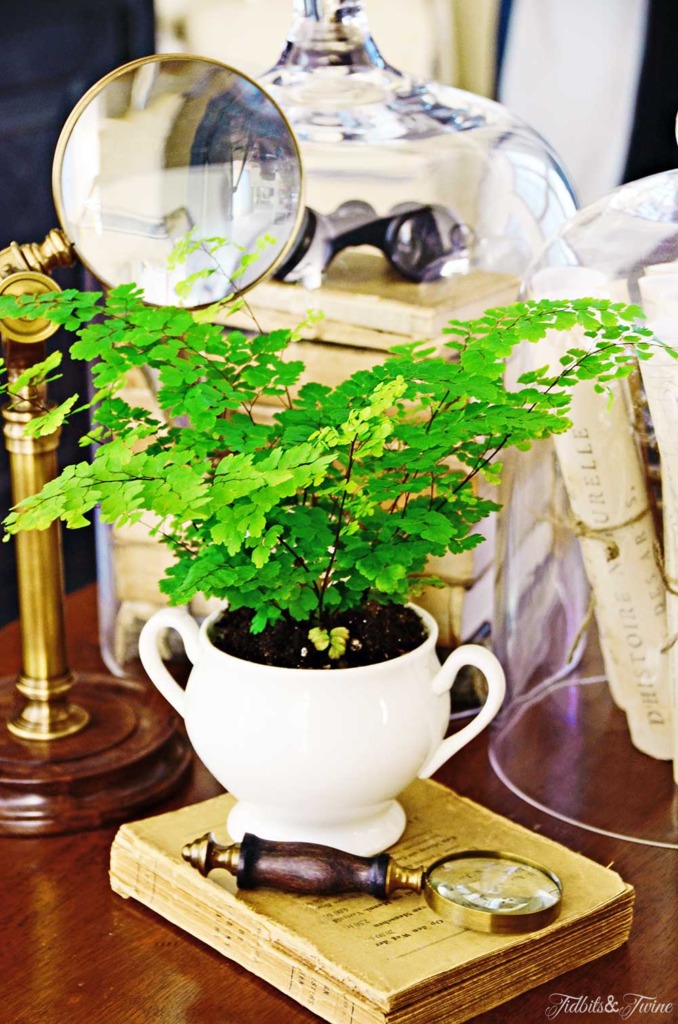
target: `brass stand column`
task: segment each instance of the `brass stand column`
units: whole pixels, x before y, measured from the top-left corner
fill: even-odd
[[[70,701],[70,691],[76,679],[69,669],[66,648],[61,530],[59,523],[44,531],[24,531],[15,535],[22,655],[20,677],[0,682],[0,737],[0,834],[24,835],[53,834],[94,827],[123,818],[171,792],[190,766],[190,751],[176,717],[151,685],[137,680],[118,680],[105,675],[77,676],[77,702]],[[45,384],[30,382],[16,389],[2,410],[4,440],[9,455],[13,503],[35,494],[57,475],[58,431],[44,437],[26,436],[26,425],[51,408]],[[0,253],[0,294],[18,295],[60,290],[44,271],[73,262],[73,251],[63,235],[55,229],[41,245],[12,245]],[[9,384],[45,358],[45,340],[57,329],[50,321],[6,318],[0,323]]]
[[[60,527],[57,522],[49,530],[19,533],[16,540],[18,597],[22,630],[22,669],[16,685],[19,692],[28,701],[6,723],[13,734],[26,739],[52,740],[79,732],[89,721],[88,712],[67,700],[74,680],[67,663],[63,610],[64,590]],[[60,431],[41,437],[26,436],[25,430],[29,423],[50,409],[45,383],[34,383],[21,388],[2,409],[4,439],[9,458],[13,503],[17,504],[40,491],[44,484],[57,477],[57,453]],[[0,272],[4,272],[0,294],[13,295],[49,293],[59,288],[42,270],[70,264],[73,258],[70,247],[60,232],[53,230],[42,245],[19,246],[14,243],[0,255]],[[28,369],[46,358],[45,340],[57,330],[56,326],[44,319],[8,319],[3,324],[3,351],[10,386]]]
[[[60,524],[56,523],[49,529],[25,532],[16,537],[16,557],[19,615],[25,627],[22,633],[23,667],[15,687],[27,700],[25,707],[18,709],[6,725],[11,732],[26,739],[54,739],[77,732],[86,725],[89,717],[85,710],[69,702],[68,693],[74,681],[67,661],[65,625],[63,621],[63,572],[61,554]],[[26,427],[50,408],[46,384],[27,385],[14,394],[2,411],[4,439],[9,459],[12,500],[15,505],[35,494],[57,474],[56,454],[60,431],[41,437],[26,436]],[[17,296],[58,291],[58,286],[42,271],[73,262],[72,249],[58,230],[49,233],[42,246],[18,246],[14,243],[0,255],[0,294]],[[45,341],[57,330],[47,319],[8,319],[2,325],[3,349],[9,386],[27,370],[46,357]]]
[[[22,630],[22,670],[16,685],[18,690],[28,701],[6,724],[12,733],[22,738],[50,740],[72,734],[84,727],[89,719],[88,712],[68,700],[68,693],[74,681],[67,662],[63,608],[63,571],[61,551],[60,526],[55,523],[48,530],[21,532],[16,537],[18,597]],[[9,454],[13,501],[17,503],[39,491],[45,483],[55,477],[59,432],[40,438],[24,437],[24,428],[36,414],[25,400],[3,407],[5,445]]]

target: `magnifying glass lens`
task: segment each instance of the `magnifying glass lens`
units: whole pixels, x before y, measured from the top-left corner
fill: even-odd
[[[458,906],[490,913],[515,914],[530,914],[553,907],[560,901],[561,893],[555,882],[542,871],[527,864],[494,858],[479,856],[441,862],[432,869],[428,877],[429,886],[441,897]]]
[[[60,223],[81,260],[106,287],[135,282],[147,303],[158,305],[181,303],[193,309],[247,290],[284,260],[301,223],[301,165],[297,142],[283,113],[259,85],[238,71],[215,61],[183,55],[153,55],[116,69],[89,90],[72,111],[62,131],[54,161],[53,186]]]

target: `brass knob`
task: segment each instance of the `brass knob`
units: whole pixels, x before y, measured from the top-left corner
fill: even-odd
[[[185,845],[182,850],[182,856],[184,860],[201,873],[205,878],[213,869],[222,868],[234,875],[237,875],[240,849],[239,843],[224,847],[217,843],[214,834],[211,832]]]

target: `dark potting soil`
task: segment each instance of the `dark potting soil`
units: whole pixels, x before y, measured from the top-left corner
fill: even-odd
[[[337,660],[330,659],[326,651],[318,651],[307,637],[312,624],[283,619],[267,626],[262,633],[252,634],[249,629],[253,614],[249,609],[227,610],[211,625],[210,638],[216,647],[233,656],[256,663],[286,668],[353,668],[393,659],[418,647],[426,638],[427,634],[418,615],[411,608],[397,605],[380,605],[371,603],[358,610],[338,614],[328,618],[323,624],[328,631],[340,625],[348,629],[349,637],[345,654]]]

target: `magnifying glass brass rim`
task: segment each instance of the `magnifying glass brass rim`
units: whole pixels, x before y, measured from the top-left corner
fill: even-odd
[[[427,867],[424,874],[423,892],[428,905],[440,916],[466,929],[493,934],[518,934],[543,928],[556,919],[561,909],[563,886],[559,877],[545,865],[525,857],[499,850],[468,849],[442,857]],[[443,895],[431,885],[431,877],[435,869],[455,862],[473,859],[489,859],[503,862],[510,866],[527,867],[543,876],[544,884],[555,886],[558,894],[556,899],[548,905],[529,911],[472,908],[454,899],[452,895]]]
[[[236,68],[217,60],[187,53],[159,53],[140,58],[117,67],[99,80],[80,98],[66,120],[57,142],[52,168],[52,193],[58,219],[64,233],[73,246],[81,263],[106,289],[114,287],[116,283],[105,280],[80,250],[76,241],[71,238],[63,201],[61,179],[65,154],[73,132],[81,116],[95,98],[111,83],[140,68],[154,64],[177,62],[195,62],[229,72],[252,86],[264,96],[278,115],[287,132],[295,154],[299,170],[299,193],[295,221],[288,238],[270,265],[256,278],[242,287],[234,287],[233,292],[225,297],[234,299],[249,291],[265,278],[272,276],[285,261],[298,236],[304,216],[304,172],[299,144],[288,118],[270,93],[253,78]],[[187,307],[196,310],[210,306],[211,301]],[[150,306],[155,305],[152,301],[146,303]]]

